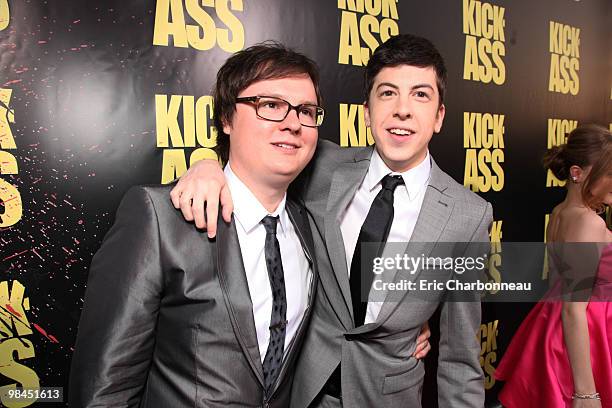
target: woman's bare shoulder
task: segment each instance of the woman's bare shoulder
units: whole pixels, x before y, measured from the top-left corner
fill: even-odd
[[[592,210],[568,209],[563,213],[563,219],[565,226],[565,241],[572,242],[608,242],[610,234],[604,220]]]

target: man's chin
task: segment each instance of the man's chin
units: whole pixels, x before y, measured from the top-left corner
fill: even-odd
[[[270,181],[277,185],[287,185],[291,183],[298,176],[300,171],[296,169],[277,168],[270,172],[269,177]]]
[[[404,171],[405,167],[410,167],[415,160],[415,156],[413,152],[405,152],[394,150],[392,154],[386,155],[379,152],[380,156],[390,169],[394,171]]]

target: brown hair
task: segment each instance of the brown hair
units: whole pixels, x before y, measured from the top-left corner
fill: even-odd
[[[224,124],[230,124],[235,110],[235,101],[241,91],[256,82],[264,80],[284,78],[296,75],[308,75],[313,83],[317,97],[317,102],[321,106],[321,98],[319,88],[319,71],[316,63],[304,55],[292,50],[277,42],[268,41],[247,48],[232,55],[223,65],[218,72],[215,87],[213,91],[214,107],[213,118],[217,133],[217,145],[213,148],[221,160],[226,163],[229,157],[230,137],[222,131]]]
[[[382,69],[388,67],[396,67],[402,65],[407,65],[422,68],[432,67],[436,74],[436,80],[439,96],[439,107],[443,104],[446,90],[447,70],[443,58],[434,45],[428,40],[424,38],[409,34],[401,34],[390,38],[376,49],[369,60],[365,70],[364,86],[365,96],[367,102],[374,83],[375,78]]]
[[[543,161],[544,167],[550,169],[559,180],[566,180],[570,177],[569,170],[571,166],[575,165],[584,169],[592,165],[592,167],[582,186],[582,195],[585,205],[596,210],[602,210],[601,197],[594,197],[591,191],[592,187],[604,176],[612,170],[612,135],[606,128],[592,124],[578,126],[569,134],[566,144],[554,147],[544,154]]]

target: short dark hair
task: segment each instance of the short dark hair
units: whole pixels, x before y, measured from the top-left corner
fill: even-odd
[[[582,201],[589,207],[595,210],[602,210],[602,197],[594,197],[590,189],[612,170],[612,133],[604,127],[593,124],[586,124],[575,128],[568,136],[566,143],[552,148],[545,153],[543,159],[544,167],[551,170],[554,175],[560,180],[567,180],[570,176],[570,167],[575,165],[584,169],[592,165],[591,171],[582,184]]]
[[[401,34],[390,38],[376,49],[368,62],[365,72],[365,100],[367,101],[373,86],[376,75],[385,67],[394,67],[402,65],[408,65],[422,68],[433,67],[436,74],[436,81],[440,99],[438,104],[442,105],[445,95],[447,76],[447,72],[444,61],[440,53],[430,41],[424,38],[409,34]]]
[[[313,83],[317,97],[317,103],[321,106],[321,99],[319,87],[319,71],[316,63],[309,58],[277,42],[267,41],[262,43],[249,47],[232,55],[223,65],[218,72],[213,93],[214,105],[213,119],[217,132],[217,145],[213,148],[222,162],[226,163],[229,157],[230,139],[223,131],[223,125],[231,122],[235,109],[236,99],[241,91],[257,81],[283,78],[298,75],[308,75]]]

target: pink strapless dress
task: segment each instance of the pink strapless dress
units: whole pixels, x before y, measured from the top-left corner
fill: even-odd
[[[506,408],[526,408],[530,407],[545,408],[570,408],[572,404],[573,382],[571,369],[563,337],[561,314],[563,302],[558,301],[547,301],[539,303],[532,309],[515,334],[495,373],[496,379],[506,382],[498,398]],[[598,266],[597,279],[587,310],[592,368],[597,391],[601,394],[602,408],[612,408],[612,244],[605,247]]]

